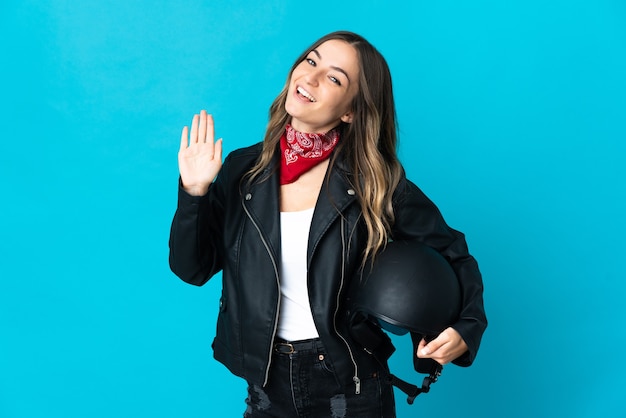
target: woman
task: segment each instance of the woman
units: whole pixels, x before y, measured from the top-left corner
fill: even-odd
[[[323,417],[394,417],[395,411],[392,386],[385,379],[387,369],[351,339],[343,304],[347,286],[367,258],[376,254],[390,239],[419,239],[443,254],[455,269],[463,292],[463,306],[459,321],[428,344],[422,340],[416,355],[444,364],[452,361],[465,367],[474,360],[486,323],[482,299],[482,280],[475,260],[468,253],[463,234],[448,227],[432,202],[406,177],[396,155],[396,123],[390,72],[383,56],[363,38],[349,32],[334,32],[319,39],[296,60],[284,88],[271,106],[268,128],[263,142],[231,153],[222,164],[222,141],[214,141],[213,119],[203,111],[194,116],[190,130],[183,128],[179,153],[180,182],[178,207],[173,221],[170,240],[170,266],[185,281],[199,286],[222,270],[223,286],[216,336],[213,345],[215,358],[249,383],[246,417],[281,417],[300,416]]]

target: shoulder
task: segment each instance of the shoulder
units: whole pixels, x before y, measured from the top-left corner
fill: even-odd
[[[407,178],[405,171],[403,167],[399,181],[394,191],[392,199],[394,206],[411,205],[416,205],[414,204],[423,205],[434,206],[433,202],[425,194],[414,182]]]
[[[261,153],[263,144],[261,141],[255,144],[247,147],[237,149],[233,151],[228,154],[225,160],[225,164],[227,162],[233,164],[254,164]]]
[[[253,145],[231,151],[226,157],[221,172],[231,173],[236,176],[239,173],[246,172],[251,169],[256,162],[260,155],[262,150],[262,141]]]

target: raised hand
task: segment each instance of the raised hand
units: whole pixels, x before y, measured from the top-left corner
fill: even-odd
[[[198,114],[193,116],[190,134],[187,125],[182,130],[180,147],[178,155],[178,161],[183,189],[192,195],[199,196],[206,194],[209,188],[222,166],[222,139],[214,140],[214,119],[203,110]]]

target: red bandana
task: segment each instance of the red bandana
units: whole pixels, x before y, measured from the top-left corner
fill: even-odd
[[[339,139],[339,129],[335,128],[325,134],[307,133],[302,133],[297,131],[287,123],[286,129],[280,140],[281,155],[280,180],[281,185],[292,183],[298,179],[301,175],[329,157],[337,143]]]

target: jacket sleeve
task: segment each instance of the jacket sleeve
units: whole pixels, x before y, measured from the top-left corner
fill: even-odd
[[[179,179],[178,204],[171,226],[169,244],[169,262],[171,270],[180,278],[188,283],[200,286],[207,282],[211,277],[222,269],[223,236],[224,214],[224,179],[228,164],[227,158],[217,178],[211,185],[206,195],[202,196],[191,196],[182,188],[182,184]]]
[[[459,333],[468,346],[468,351],[453,362],[460,366],[470,366],[474,360],[478,350],[482,336],[487,326],[487,322],[483,300],[483,286],[482,277],[476,261],[469,253],[464,234],[449,227],[444,220],[439,210],[429,198],[414,184],[404,177],[394,192],[394,208],[395,220],[392,232],[393,239],[418,239],[438,251],[448,260],[456,274],[460,284],[462,293],[462,306],[459,319],[452,327]]]

